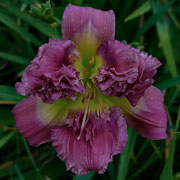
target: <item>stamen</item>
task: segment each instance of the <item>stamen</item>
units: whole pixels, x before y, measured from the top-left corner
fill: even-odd
[[[81,126],[80,133],[77,139],[80,140],[80,138],[82,134],[85,124],[86,120],[89,107],[89,105],[90,99],[88,99],[85,111],[82,122]]]
[[[85,124],[88,112],[90,100],[92,100],[93,94],[93,89],[89,83],[90,82],[85,83],[87,84],[88,92],[88,94],[82,98],[82,104],[87,98],[87,104],[85,110],[85,111],[81,125],[80,132],[79,137],[78,135],[77,140],[80,140],[80,138],[82,134]]]
[[[94,57],[93,56],[89,62],[88,66],[84,69],[83,73],[87,72],[87,71],[95,61]]]
[[[90,93],[92,92],[92,88],[90,84],[89,83],[88,81],[87,84],[86,82],[88,89],[89,87]]]

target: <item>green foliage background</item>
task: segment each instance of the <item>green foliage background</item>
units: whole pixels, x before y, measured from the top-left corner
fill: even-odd
[[[179,121],[180,117],[180,76],[179,72],[180,62],[180,1],[174,0],[151,0],[147,1],[139,0],[66,0],[54,0],[51,3],[55,18],[41,17],[34,17],[29,13],[30,7],[34,2],[45,3],[45,1],[33,0],[0,0],[0,179],[24,180],[34,180],[38,179],[55,180],[64,180],[68,179],[81,180],[101,179],[110,180],[154,180],[158,179],[163,180],[180,179],[180,135],[178,131],[180,131]],[[145,46],[145,51],[156,57],[162,62],[155,79],[155,85],[163,91],[165,95],[165,104],[168,115],[168,126],[167,130],[169,137],[167,140],[157,141],[152,141],[141,137],[133,130],[129,127],[129,138],[124,152],[120,155],[115,156],[113,162],[109,164],[108,170],[102,175],[93,172],[85,176],[79,177],[74,175],[70,172],[66,171],[65,164],[57,158],[55,149],[51,147],[50,143],[37,148],[29,147],[28,143],[22,137],[15,128],[14,121],[11,111],[14,105],[24,98],[16,94],[14,86],[15,82],[19,80],[25,68],[36,54],[39,46],[48,41],[48,37],[61,38],[60,23],[64,9],[68,3],[85,6],[89,6],[100,9],[105,10],[113,9],[116,16],[116,39],[130,43],[135,41]]]

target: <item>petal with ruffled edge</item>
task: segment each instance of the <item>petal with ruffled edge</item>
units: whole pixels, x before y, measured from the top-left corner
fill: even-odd
[[[152,85],[154,81],[152,77],[156,74],[156,70],[161,64],[157,59],[147,55],[147,53],[141,51],[119,41],[113,40],[115,41],[107,41],[102,44],[98,50],[98,55],[102,58],[104,63],[104,67],[99,68],[99,74],[95,78],[96,84],[99,88],[105,95],[109,95],[113,96],[122,97],[126,96],[132,105],[135,106],[140,98],[144,93],[146,89]]]
[[[106,40],[112,40],[114,39],[115,31],[115,18],[114,14],[112,10],[108,11],[103,11],[99,10],[89,7],[80,7],[69,4],[66,8],[63,15],[62,26],[62,31],[63,39],[68,40],[73,40],[75,43],[83,58],[87,58],[86,57],[90,58],[95,55],[97,49],[100,44]]]
[[[90,117],[89,122],[85,128],[85,137],[81,136],[79,140],[76,135],[72,128],[73,127],[66,126],[53,129],[51,138],[53,142],[52,146],[53,145],[56,149],[59,156],[61,160],[65,161],[68,170],[71,170],[74,174],[82,175],[94,170],[100,173],[104,173],[106,169],[109,162],[112,161],[112,156],[122,152],[127,141],[127,135],[126,124],[119,108],[115,107],[113,112],[110,115],[110,120],[104,119],[97,119],[93,116]],[[75,118],[76,122],[78,118]]]
[[[39,118],[37,114],[37,103],[38,99],[41,101],[40,99],[34,96],[30,96],[22,101],[20,103],[16,105],[12,111],[13,114],[15,118],[16,126],[20,133],[28,140],[29,144],[35,146],[39,146],[39,145],[47,142],[50,141],[51,128],[43,124],[41,120]]]
[[[45,76],[49,77],[52,73],[58,71],[62,64],[66,65],[70,65],[70,61],[69,56],[73,56],[73,51],[75,51],[75,47],[72,41],[65,41],[57,39],[49,39],[49,42],[40,46],[37,56],[32,60],[31,64],[27,67],[25,72],[23,73],[22,82],[23,83],[16,83],[16,88],[19,94],[26,96],[32,89],[37,83],[37,82],[41,76]]]
[[[75,59],[78,58],[78,52],[75,47],[72,41],[67,41],[56,39],[49,39],[48,43],[41,46],[36,57],[26,69],[27,70],[23,73],[22,82],[18,82],[15,84],[18,93],[25,96],[29,93],[33,95],[37,95],[42,98],[43,101],[47,103],[54,103],[58,99],[62,99],[68,97],[75,99],[78,92],[83,93],[85,91],[80,79],[78,71],[74,68],[73,64]]]
[[[139,102],[138,103],[135,107],[131,106],[129,102],[124,98],[116,101],[119,102],[119,105],[124,112],[125,120],[126,118],[127,123],[131,126],[141,135],[147,138],[154,140],[158,140],[167,138],[166,130],[167,124],[167,118],[163,101],[164,100],[163,95],[160,90],[159,90],[151,85],[145,92],[144,96],[140,98]]]

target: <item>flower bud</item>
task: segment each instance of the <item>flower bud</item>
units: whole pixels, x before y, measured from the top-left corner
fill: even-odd
[[[37,2],[32,5],[31,4],[30,14],[34,16],[45,20],[52,21],[53,19],[53,10],[51,6],[50,0],[49,0],[45,3],[37,3]]]

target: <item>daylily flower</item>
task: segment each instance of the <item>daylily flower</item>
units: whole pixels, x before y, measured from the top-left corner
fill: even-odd
[[[13,110],[16,122],[16,126],[20,133],[28,140],[29,144],[36,146],[51,141],[57,152],[58,157],[66,163],[67,169],[79,175],[85,174],[93,170],[103,173],[106,169],[109,162],[112,161],[113,156],[122,152],[127,141],[127,136],[126,123],[136,129],[138,133],[147,138],[155,140],[167,138],[166,127],[167,121],[166,114],[163,103],[163,94],[156,88],[152,86],[154,77],[156,70],[161,64],[157,59],[141,51],[114,39],[115,29],[115,17],[113,11],[103,11],[87,7],[79,7],[69,4],[66,8],[63,16],[62,25],[62,32],[63,40],[55,39],[50,39],[48,43],[41,46],[36,57],[27,68],[25,73],[23,74],[22,81],[16,83],[16,88],[18,93],[25,96],[30,93],[31,95],[18,104]]]

